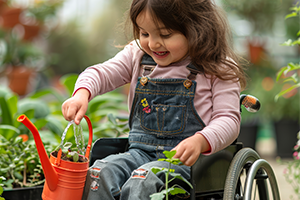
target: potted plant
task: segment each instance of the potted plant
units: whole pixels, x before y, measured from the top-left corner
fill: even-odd
[[[298,104],[289,106],[295,109],[299,108],[300,96],[299,92],[300,84],[299,77],[300,67],[299,63],[290,62],[285,66],[281,68],[277,74],[277,82],[285,83],[284,84],[282,91],[275,96],[275,100],[278,104],[283,101],[287,101],[290,105],[290,98],[295,98]],[[283,149],[285,156],[289,155],[291,158],[293,143],[294,145],[294,140],[299,129],[300,117],[300,113],[298,109],[298,115],[295,116],[287,121],[279,121],[276,127],[277,141],[277,147]],[[300,27],[298,27],[297,39],[289,39],[281,45],[285,46],[300,46]],[[300,8],[299,4],[294,5],[291,9],[292,12],[284,18],[288,19],[300,16]],[[282,97],[287,98],[286,100],[278,98]],[[280,138],[281,133],[285,135]],[[287,138],[287,133],[291,135]],[[283,124],[285,127],[278,126]],[[282,138],[285,141],[282,144]],[[293,127],[293,129],[289,130],[290,127]],[[288,149],[284,149],[285,146]],[[290,138],[290,140],[286,139]],[[290,123],[293,122],[293,124]]]
[[[4,188],[3,198],[16,199],[24,198],[28,199],[33,196],[40,196],[43,186],[44,178],[40,163],[37,155],[36,148],[31,137],[25,127],[16,121],[16,117],[21,113],[25,113],[32,118],[41,130],[47,123],[47,117],[50,113],[46,104],[42,101],[25,99],[19,100],[19,97],[8,89],[1,87],[0,90],[0,164],[0,171],[1,183]],[[47,152],[54,148],[53,144],[58,144],[53,134],[45,130],[43,135]]]
[[[234,0],[221,0],[226,10],[235,14],[240,17],[240,19],[248,21],[251,26],[250,27],[251,33],[247,40],[249,53],[249,60],[255,64],[259,64],[266,53],[267,49],[266,48],[266,40],[261,38],[263,36],[267,33],[272,33],[274,25],[277,20],[278,16],[283,13],[287,9],[286,5],[291,5],[288,3],[294,1],[292,0],[283,1],[277,0],[251,0],[253,1],[241,0],[238,1]]]
[[[26,9],[26,14],[31,17],[34,17],[34,21],[35,19],[38,23],[42,23],[42,24],[46,21],[48,21],[54,18],[56,18],[58,10],[61,8],[64,2],[64,0],[47,0],[43,1],[37,1],[31,6]]]
[[[48,0],[44,1],[35,1],[35,3],[28,7],[29,8],[24,9],[24,15],[23,15],[26,20],[23,20],[23,22],[21,22],[22,26],[24,29],[24,34],[23,39],[26,40],[31,40],[38,36],[41,30],[45,31],[45,29],[49,29],[49,27],[53,26],[53,23],[50,23],[56,20],[58,11],[62,6],[64,1],[62,0]]]
[[[41,50],[39,49],[31,43],[27,42],[23,42],[17,35],[10,31],[1,30],[1,39],[4,45],[3,48],[4,54],[2,58],[0,68],[3,74],[7,75],[8,83],[9,87],[15,92],[19,95],[24,95],[28,93],[28,85],[31,77],[34,76],[35,70],[43,66],[40,66],[44,57]]]
[[[10,4],[10,0],[0,0],[0,16],[2,23],[1,21],[1,26],[5,28],[10,29],[12,28],[19,23],[20,23],[20,18],[21,14],[23,11],[23,9],[18,7],[11,7]]]

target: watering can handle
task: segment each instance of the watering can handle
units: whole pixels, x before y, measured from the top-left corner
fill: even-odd
[[[88,158],[89,158],[90,151],[92,143],[93,137],[93,131],[91,122],[89,118],[85,115],[84,116],[84,117],[88,125],[89,131],[89,137],[88,144],[86,150],[85,157]]]

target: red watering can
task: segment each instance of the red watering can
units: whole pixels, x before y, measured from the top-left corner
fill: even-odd
[[[26,115],[20,115],[17,120],[22,123],[32,132],[40,159],[44,173],[46,181],[44,185],[42,196],[43,200],[77,200],[81,200],[85,182],[87,171],[89,167],[89,155],[91,147],[93,134],[91,122],[87,116],[84,116],[87,122],[89,129],[89,137],[88,144],[85,155],[84,155],[86,162],[73,162],[61,160],[61,156],[62,150],[60,149],[58,153],[57,157],[53,156],[53,151],[50,155],[50,159],[49,159],[37,129],[32,122],[28,119]]]

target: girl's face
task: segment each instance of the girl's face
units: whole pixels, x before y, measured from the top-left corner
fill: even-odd
[[[171,64],[182,60],[187,57],[188,51],[188,42],[186,37],[182,33],[169,30],[161,23],[156,24],[153,20],[152,16],[148,10],[147,10],[140,13],[137,18],[136,21],[140,31],[139,36],[140,44],[144,51],[151,56],[158,65],[163,66],[167,66]]]

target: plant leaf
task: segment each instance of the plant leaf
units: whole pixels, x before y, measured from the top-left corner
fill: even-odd
[[[18,135],[20,134],[20,130],[13,126],[9,125],[0,125],[0,135],[4,136],[7,140],[8,140],[14,136],[14,135]]]
[[[275,101],[277,101],[279,97],[280,97],[289,92],[292,91],[292,90],[300,87],[300,83],[296,84],[285,90],[281,92],[275,96]]]
[[[176,153],[176,151],[174,150],[172,151],[164,151],[163,153],[167,158],[172,159],[173,157]]]
[[[181,174],[177,173],[170,173],[170,176],[171,174],[174,178],[173,179],[177,178],[183,181],[188,184],[191,188],[193,188],[192,184],[187,180],[183,177],[182,178]]]
[[[165,196],[165,194],[161,192],[159,193],[155,193],[150,195],[151,200],[163,200]]]
[[[66,142],[63,146],[64,148],[68,149],[72,147],[72,143],[70,142]]]
[[[27,96],[33,99],[36,99],[47,96],[48,95],[53,95],[60,103],[61,101],[61,105],[64,102],[65,98],[57,92],[57,90],[53,88],[48,88],[46,89],[40,90],[29,96]]]
[[[78,77],[78,74],[67,74],[63,76],[60,79],[61,84],[65,86],[69,94],[69,96],[71,96],[73,92],[76,81]]]
[[[156,174],[161,171],[163,171],[164,168],[153,167],[152,169],[151,167],[151,171],[155,174]]]
[[[187,193],[184,189],[176,187],[174,189],[170,191],[170,194],[173,195],[179,194],[183,194]]]
[[[292,17],[296,17],[297,16],[297,12],[293,12],[291,13],[287,15],[286,15],[285,19],[292,18]]]
[[[281,44],[281,46],[292,46],[293,41],[291,40],[293,39],[290,39]]]

